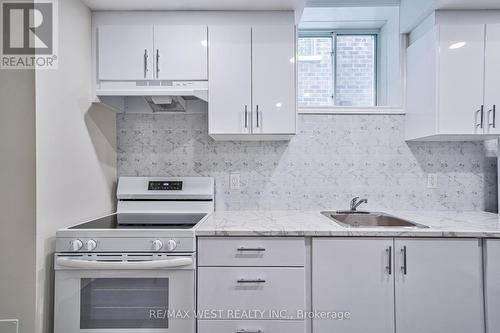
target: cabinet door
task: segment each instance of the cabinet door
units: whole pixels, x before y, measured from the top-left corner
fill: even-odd
[[[207,26],[154,26],[154,48],[155,78],[166,80],[207,80]]]
[[[252,37],[253,111],[253,133],[264,134],[294,134],[296,130],[296,109],[295,86],[295,28],[291,26],[260,26],[252,28]]]
[[[487,133],[496,134],[500,134],[500,123],[498,118],[500,110],[500,28],[500,24],[487,24],[486,29],[485,64],[485,94],[486,120],[485,128],[487,129]]]
[[[233,134],[250,133],[251,109],[251,28],[247,26],[209,26],[209,71],[210,75],[209,82],[209,134]]]
[[[476,239],[395,239],[396,269],[395,296],[396,310],[396,332],[413,333],[419,333],[426,332],[431,333],[446,332],[463,333],[484,332],[484,325],[482,275],[482,253],[480,241]]]
[[[437,94],[436,85],[436,66],[437,62],[436,51],[436,38],[437,34],[436,29],[431,29],[408,47],[406,51],[406,102],[405,131],[406,139],[414,139],[422,137],[431,136],[437,134],[436,109],[436,98]]]
[[[482,134],[485,127],[485,118],[481,127],[481,114],[486,115],[480,110],[483,103],[484,71],[484,24],[472,25],[463,24],[459,25],[439,25],[439,56],[438,77],[439,106],[438,121],[440,134]]]
[[[394,331],[394,275],[392,250],[393,246],[393,239],[383,238],[314,238],[313,242],[312,273],[312,302],[313,310],[324,311],[350,311],[351,319],[339,320],[313,319],[313,333],[352,332],[389,333]]]
[[[485,264],[485,275],[486,319],[487,333],[493,333],[500,332],[500,260],[499,262],[500,254],[500,240],[485,240],[485,256],[484,260]]]
[[[153,79],[153,26],[99,26],[98,31],[98,74],[99,80],[146,80]]]

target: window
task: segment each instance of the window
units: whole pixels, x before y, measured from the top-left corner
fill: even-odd
[[[298,105],[304,107],[338,106],[343,107],[371,107],[377,105],[377,33],[346,33],[338,32],[302,32],[298,41]]]

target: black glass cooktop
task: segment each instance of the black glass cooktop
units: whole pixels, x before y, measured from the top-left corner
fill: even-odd
[[[201,213],[121,213],[117,213],[68,228],[71,229],[188,229],[192,228],[208,214]]]

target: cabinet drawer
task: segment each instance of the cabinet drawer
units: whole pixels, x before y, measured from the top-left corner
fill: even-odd
[[[233,321],[222,321],[216,320],[212,321],[206,320],[200,320],[198,323],[198,333],[258,333],[256,332],[265,333],[276,333],[280,332],[293,333],[305,333],[305,321],[263,321],[259,320],[247,321],[241,321],[237,320]]]
[[[305,310],[305,268],[284,268],[268,267],[260,268],[238,267],[199,267],[198,272],[198,310],[222,310],[221,319],[231,319],[229,311],[233,310],[252,311],[265,311],[260,315],[265,319],[280,319],[289,316],[295,317],[298,310]],[[269,312],[273,310],[283,311],[279,316]]]
[[[270,238],[248,237],[229,237],[225,238],[199,238],[198,243],[198,266],[304,266],[305,262],[305,242],[304,238]]]

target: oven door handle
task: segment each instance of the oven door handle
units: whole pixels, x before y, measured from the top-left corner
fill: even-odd
[[[182,257],[160,260],[137,261],[131,262],[124,261],[120,262],[99,261],[91,260],[85,260],[66,258],[60,257],[56,259],[56,265],[62,267],[78,269],[95,270],[131,270],[154,269],[173,268],[191,265],[194,260],[190,257]]]

